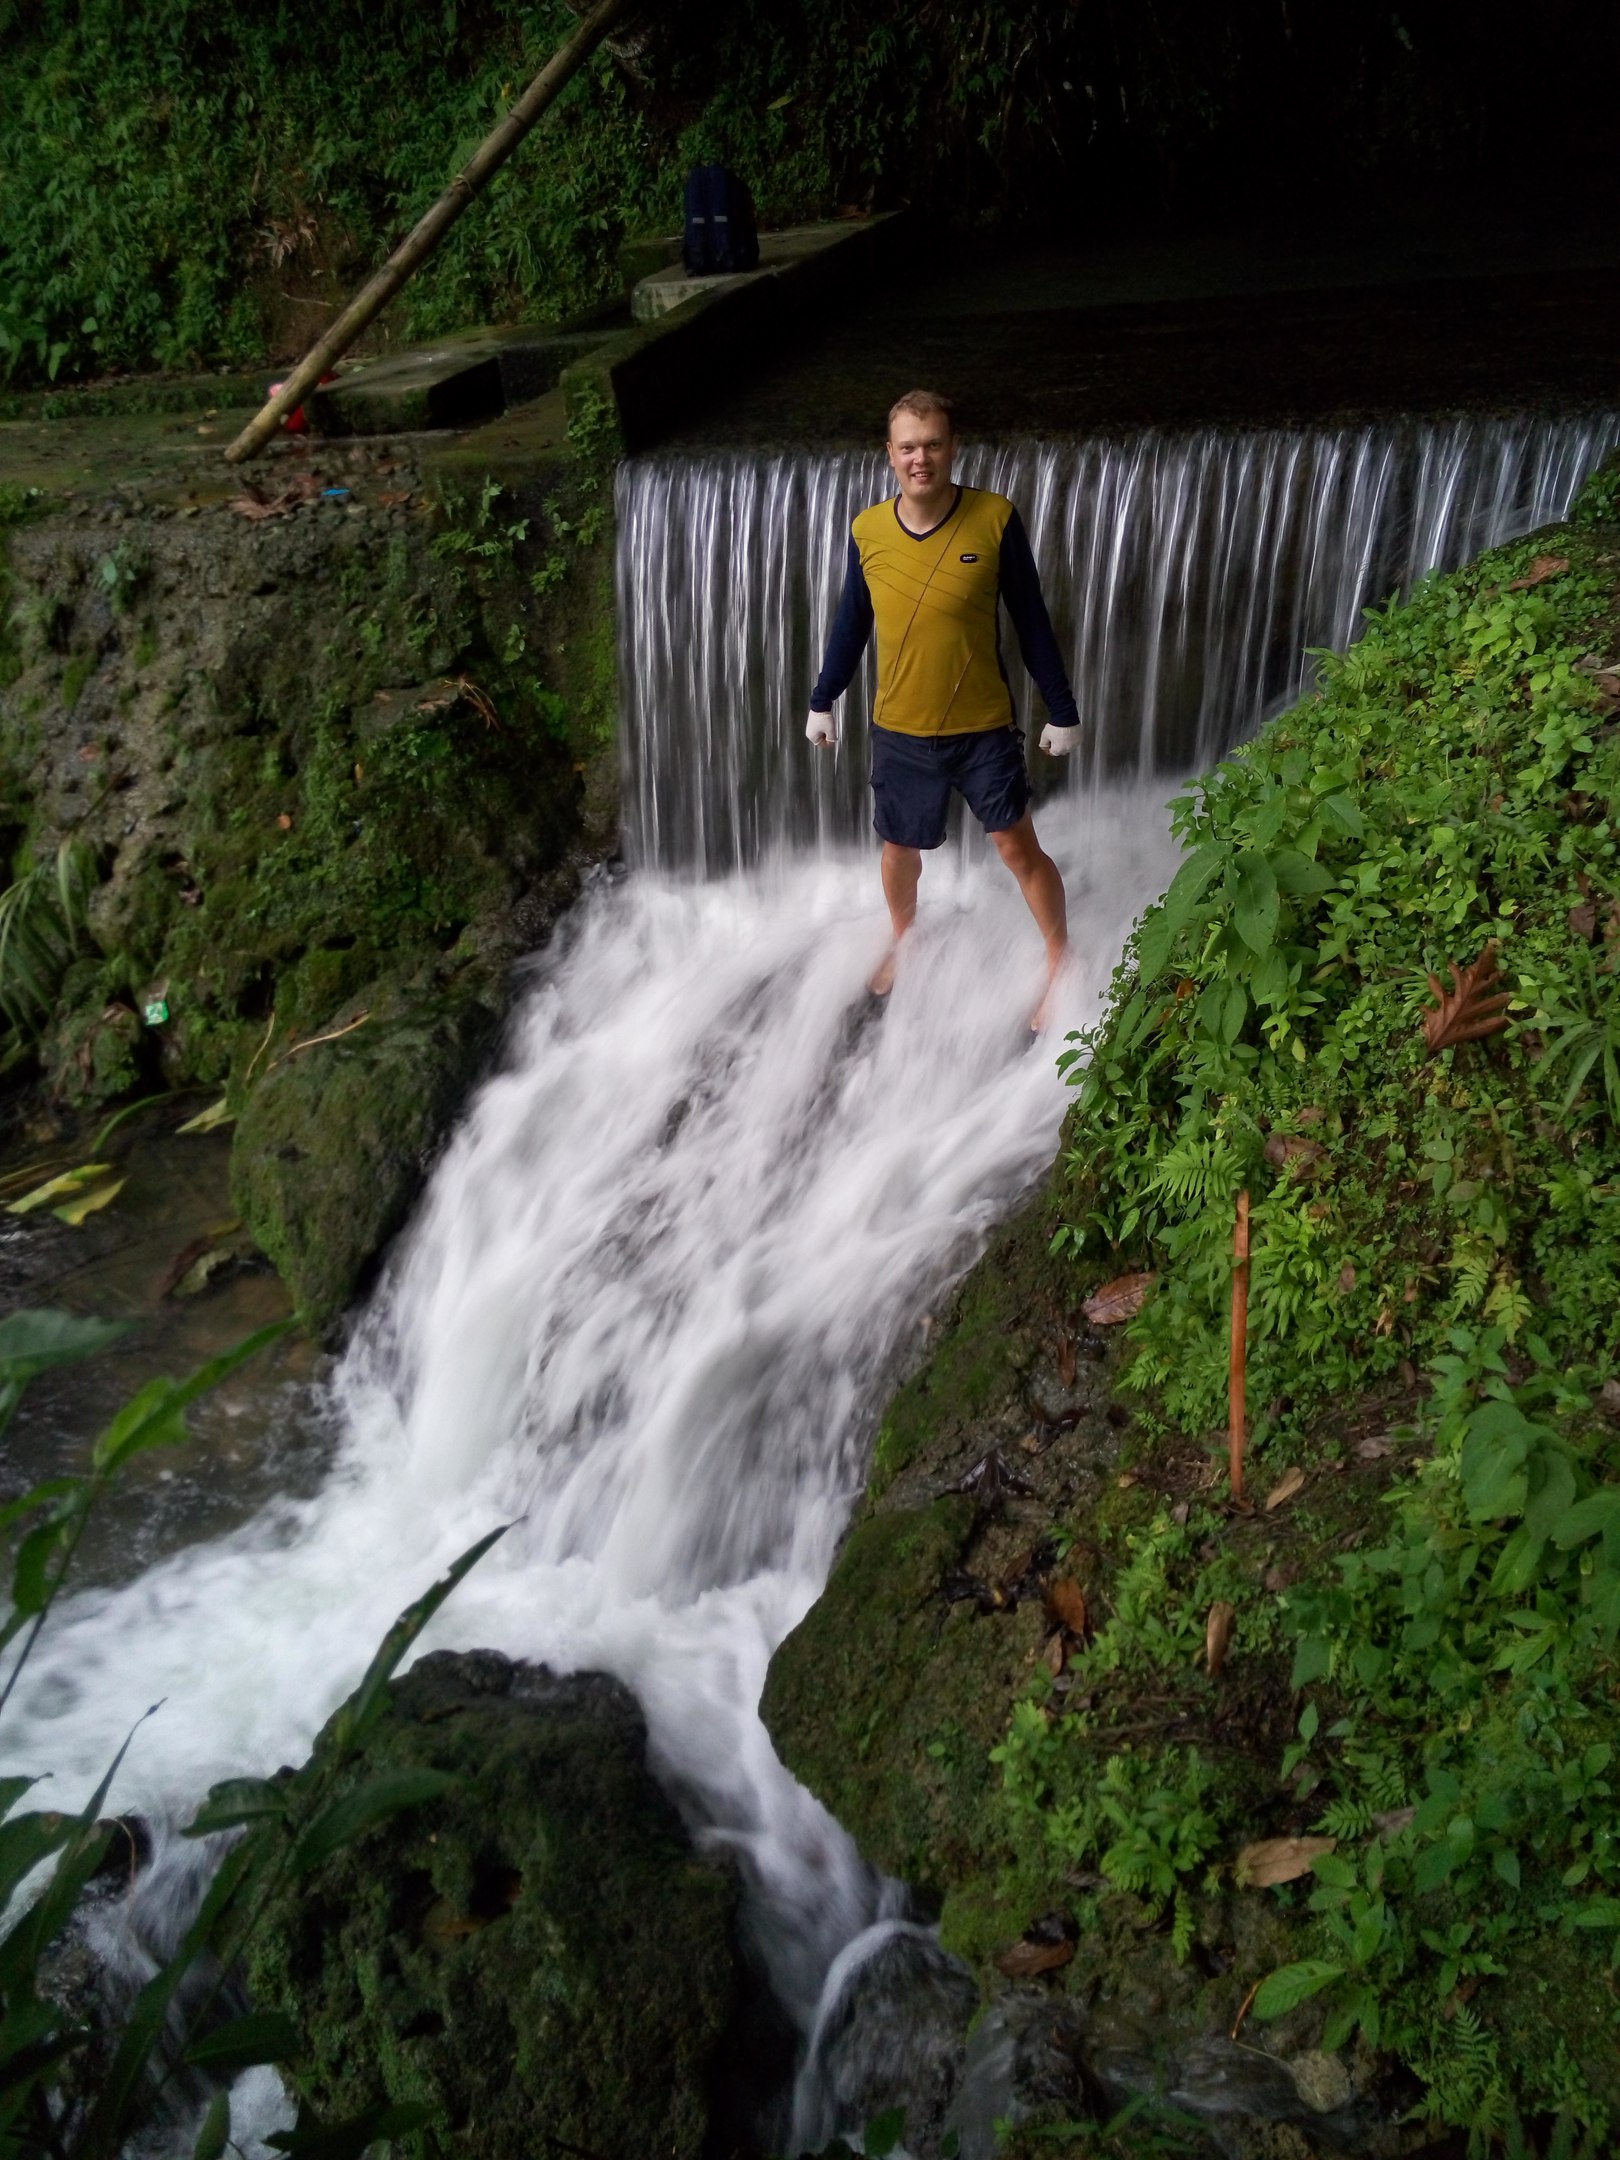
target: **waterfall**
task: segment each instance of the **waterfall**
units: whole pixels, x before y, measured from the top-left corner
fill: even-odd
[[[1038,942],[1011,882],[983,849],[949,851],[926,871],[922,915],[886,1011],[869,1010],[862,985],[885,940],[862,800],[858,727],[834,767],[799,734],[850,509],[876,491],[870,460],[638,460],[619,483],[627,796],[635,874],[598,880],[530,975],[498,1070],[473,1099],[326,1392],[335,1461],[318,1497],[286,1499],[228,1538],[174,1555],[124,1587],[83,1589],[54,1615],[3,1731],[6,1770],[53,1771],[62,1802],[94,1783],[142,1709],[161,1699],[128,1755],[113,1803],[173,1824],[212,1779],[298,1760],[397,1612],[495,1522],[517,1523],[444,1608],[426,1639],[618,1674],[645,1705],[654,1759],[697,1831],[740,1856],[752,1930],[780,1998],[805,2035],[836,2033],[825,1984],[862,1962],[841,1952],[895,1915],[893,1895],[775,1758],[756,1712],[769,1655],[818,1594],[855,1498],[884,1381],[996,1221],[1051,1161],[1067,1099],[1047,1044],[1031,1047],[1025,1021],[1042,974]],[[1620,425],[1595,420],[1161,439],[978,452],[971,471],[1021,499],[1098,740],[1092,763],[1042,809],[1042,834],[1066,875],[1076,953],[1054,1034],[1094,1017],[1132,919],[1170,875],[1166,778],[1245,732],[1300,676],[1304,644],[1347,637],[1359,605],[1424,568],[1554,515]]]
[[[1124,438],[970,448],[958,476],[1008,495],[1021,507],[1088,736],[1088,764],[1069,784],[1205,769],[1304,686],[1310,648],[1340,648],[1355,635],[1363,607],[1564,514],[1583,477],[1620,438],[1620,416],[1389,421],[1357,427],[1146,433]],[[621,678],[627,714],[626,842],[638,863],[722,872],[787,848],[860,838],[869,823],[859,728],[807,775],[799,749],[808,695],[837,602],[851,517],[893,489],[881,455],[655,456],[626,463],[618,481]],[[1020,714],[1045,718],[1009,638],[1005,655]],[[870,706],[870,658],[846,703],[855,712]]]

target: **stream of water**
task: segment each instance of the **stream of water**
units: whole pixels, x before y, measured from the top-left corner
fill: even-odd
[[[1068,883],[1075,953],[1054,1038],[1032,1048],[1024,1025],[1040,976],[1038,941],[1012,885],[981,843],[949,849],[926,870],[923,916],[886,1011],[869,1010],[862,984],[884,940],[871,848],[858,842],[859,746],[818,767],[800,736],[812,628],[830,614],[838,522],[873,483],[862,460],[635,462],[621,478],[621,599],[632,875],[593,886],[524,991],[500,1068],[473,1100],[327,1392],[336,1464],[318,1496],[271,1505],[243,1531],[170,1558],[124,1588],[81,1592],[55,1616],[7,1719],[4,1767],[53,1771],[62,1799],[89,1787],[149,1703],[114,1801],[172,1824],[213,1778],[297,1761],[398,1610],[493,1523],[518,1523],[448,1604],[428,1639],[618,1674],[644,1703],[656,1761],[694,1826],[738,1851],[749,1887],[749,1924],[786,2010],[808,2035],[833,1961],[892,1908],[892,1894],[773,1754],[755,1708],[771,1651],[817,1596],[857,1492],[883,1381],[991,1227],[1052,1158],[1066,1097],[1051,1055],[1065,1028],[1093,1019],[1131,922],[1173,867],[1163,807],[1175,774],[1247,731],[1298,676],[1300,644],[1352,630],[1355,606],[1409,570],[1553,517],[1620,425],[1604,420],[1351,437],[1053,446],[978,461],[1021,496],[1100,749],[1040,816]]]

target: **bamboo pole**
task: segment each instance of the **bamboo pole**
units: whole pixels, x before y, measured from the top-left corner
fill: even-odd
[[[431,253],[617,21],[641,0],[603,0],[583,19],[448,187],[241,433],[223,453],[227,462],[237,463],[252,457]]]
[[[1250,1243],[1250,1197],[1246,1188],[1238,1194],[1233,1247],[1234,1265],[1232,1288],[1229,1376],[1229,1471],[1232,1499],[1242,1500],[1246,1414],[1246,1347]]]

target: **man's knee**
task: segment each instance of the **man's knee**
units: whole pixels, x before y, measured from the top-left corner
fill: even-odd
[[[990,837],[1002,860],[1017,878],[1027,877],[1041,862],[1043,853],[1035,834],[1032,820],[1027,814],[1015,826],[990,833]]]

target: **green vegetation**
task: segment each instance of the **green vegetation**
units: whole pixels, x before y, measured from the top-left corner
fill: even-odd
[[[1249,1384],[1262,1477],[1300,1461],[1343,1479],[1362,1407],[1366,1462],[1393,1456],[1401,1471],[1359,1522],[1343,1497],[1300,1519],[1293,1567],[1267,1571],[1259,1531],[1207,1497],[1135,1510],[1106,1543],[1107,1618],[1067,1668],[1093,1707],[1064,1715],[1045,1676],[1017,1707],[1000,1757],[1014,1849],[1099,1874],[1167,1911],[1178,1953],[1192,1944],[1198,1905],[1246,1836],[1309,1833],[1325,1839],[1301,1885],[1268,1893],[1289,1911],[1291,1952],[1253,2005],[1263,2019],[1318,2001],[1330,2050],[1361,2032],[1425,2079],[1424,2111],[1489,2145],[1530,2112],[1600,2136],[1620,2119],[1607,1965],[1620,1964],[1620,1854],[1612,1831],[1620,1668],[1620,1441],[1613,1426],[1620,1327],[1620,985],[1620,728],[1604,663],[1620,648],[1620,551],[1602,519],[1605,474],[1569,531],[1503,550],[1381,612],[1344,658],[1325,658],[1321,687],[1176,806],[1188,858],[1131,943],[1108,1015],[1078,1063],[1060,1249],[1097,1269],[1152,1268],[1158,1288],[1131,1324],[1123,1386],[1144,1396],[1149,1464],[1221,1420],[1226,1398],[1234,1200],[1254,1195]],[[1212,1604],[1235,1606],[1241,1659],[1270,1679],[1261,1743],[1213,1762],[1195,1746],[1117,1746],[1126,1700],[1150,1696],[1198,1661]],[[1433,976],[1473,962],[1498,947],[1503,1030],[1430,1054],[1422,1025]],[[1541,1988],[1565,2037],[1532,2048],[1514,2026]]]
[[[181,2070],[226,2078],[257,2062],[295,2063],[299,2037],[284,2015],[238,2008],[232,1975],[272,1903],[376,1825],[443,1797],[454,1781],[426,1768],[361,1770],[366,1745],[388,1708],[390,1678],[449,1592],[501,1533],[498,1529],[472,1549],[390,1629],[359,1686],[332,1720],[320,1770],[297,1781],[239,1779],[214,1788],[186,1835],[236,1834],[177,1950],[142,1987],[114,2029],[99,2029],[69,2011],[51,1992],[47,1956],[125,1832],[99,1815],[124,1751],[81,1811],[15,1811],[36,1779],[18,1776],[0,1781],[0,1900],[25,1893],[0,1937],[0,2150],[11,2160],[111,2160],[156,2117]],[[2,1711],[62,1587],[90,1512],[136,1455],[184,1439],[186,1408],[287,1330],[278,1322],[183,1381],[153,1380],[131,1398],[93,1445],[88,1475],[56,1478],[6,1505],[0,1522],[14,1543],[9,1610],[0,1628],[0,1650],[17,1645],[0,1698]],[[125,1332],[121,1326],[50,1311],[22,1311],[0,1320],[0,1432],[8,1424],[29,1381],[51,1366],[104,1352]],[[340,2122],[322,2122],[305,2106],[294,2129],[270,2140],[282,2151],[330,2160],[357,2160],[375,2140],[419,2129],[431,2111],[399,2105],[368,2107]],[[196,2160],[221,2160],[231,2128],[229,2094],[221,2090],[209,2105],[195,2141]],[[30,1897],[24,1886],[48,1862],[51,1871]]]
[[[79,949],[85,928],[85,904],[94,873],[86,849],[64,839],[52,860],[35,866],[0,893],[0,1018],[18,1035],[36,1036],[51,1014],[62,980]]]
[[[667,12],[598,56],[407,292],[390,320],[390,334],[421,337],[477,320],[563,317],[616,291],[623,238],[678,229],[682,175],[694,158],[724,157],[745,175],[767,223],[910,201],[947,217],[1131,213],[1177,198],[1206,206],[1212,190],[1270,203],[1279,164],[1293,166],[1295,188],[1360,190],[1370,172],[1398,184],[1476,157],[1498,124],[1514,138],[1555,126],[1567,177],[1608,150],[1600,115],[1570,107],[1566,83],[1612,74],[1612,49],[1596,34],[1554,25],[1508,77],[1471,39],[1467,19],[1411,25],[1340,1],[1298,20],[1262,0],[1231,8],[1055,8],[1039,0],[975,0],[943,20],[894,0],[825,6],[777,0],[762,8],[713,4]],[[336,10],[294,0],[268,8],[171,0],[131,13],[103,0],[10,0],[0,13],[8,60],[0,87],[0,376],[39,384],[120,369],[251,363],[298,343],[324,309],[415,220],[577,19],[560,0]]]

